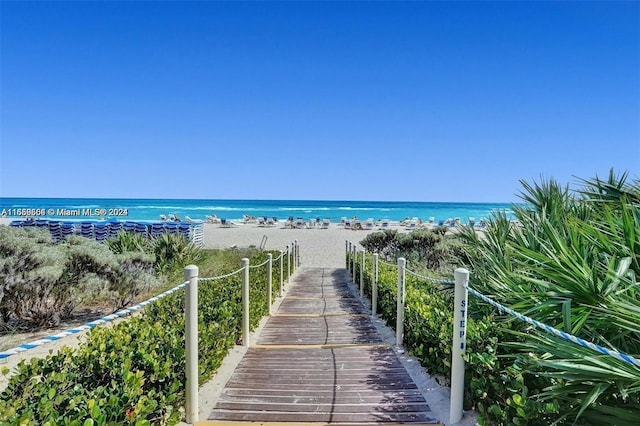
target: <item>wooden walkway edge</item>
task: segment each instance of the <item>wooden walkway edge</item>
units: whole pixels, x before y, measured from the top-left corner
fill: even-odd
[[[278,310],[267,322],[261,332],[255,345],[249,348],[233,373],[207,420],[195,423],[200,425],[285,424],[289,426],[308,424],[438,424],[423,396],[390,346],[383,343],[365,308],[349,286],[350,278],[344,269],[304,268],[299,271]]]

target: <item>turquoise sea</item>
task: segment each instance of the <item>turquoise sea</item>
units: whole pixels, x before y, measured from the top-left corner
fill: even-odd
[[[512,205],[507,203],[422,202],[351,201],[287,200],[218,200],[196,199],[115,199],[93,198],[14,198],[0,197],[0,213],[6,217],[20,217],[27,216],[63,220],[89,220],[110,219],[155,221],[160,219],[160,215],[179,215],[183,220],[187,216],[194,220],[205,220],[207,215],[213,215],[230,220],[242,220],[243,215],[273,218],[284,221],[290,217],[308,219],[327,218],[334,222],[339,221],[344,217],[351,218],[355,216],[363,220],[368,218],[398,221],[415,217],[425,220],[433,216],[437,222],[449,218],[460,218],[463,223],[473,218],[489,217],[492,212],[499,210],[509,212]]]

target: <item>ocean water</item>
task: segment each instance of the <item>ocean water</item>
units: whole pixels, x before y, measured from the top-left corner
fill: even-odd
[[[179,215],[181,219],[205,220],[207,215],[211,215],[230,220],[242,220],[243,215],[273,218],[284,221],[290,217],[308,219],[327,218],[334,222],[340,221],[344,217],[351,219],[355,216],[362,220],[369,218],[397,221],[415,217],[425,220],[433,216],[436,222],[450,218],[460,218],[463,223],[473,218],[489,217],[494,211],[506,211],[508,215],[512,205],[505,203],[416,202],[357,201],[281,200],[226,200],[186,199],[115,199],[93,198],[14,198],[0,197],[0,214],[6,217],[33,216],[43,218],[62,220],[95,220],[115,218],[122,220],[155,221],[160,220],[160,215]]]

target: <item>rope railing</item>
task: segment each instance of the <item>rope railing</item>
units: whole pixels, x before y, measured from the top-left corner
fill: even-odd
[[[147,305],[175,292],[188,284],[188,280],[175,287],[149,299],[111,314],[90,322],[38,340],[31,342],[22,344],[18,346],[0,353],[0,360],[16,354],[35,348],[71,335],[79,333],[110,322],[114,320],[131,314],[141,309]]]
[[[214,277],[200,278],[199,277],[199,281],[204,281],[204,282],[217,280],[226,278],[232,276],[241,272],[245,269],[244,268],[243,266],[242,268],[226,274]]]
[[[252,269],[267,265],[266,271],[267,279],[267,298],[268,314],[272,315],[272,304],[273,254],[268,252],[266,261],[257,265],[251,265],[248,258],[242,258],[242,268],[236,271],[219,277],[199,279],[197,266],[191,264],[185,268],[185,277],[188,281],[185,302],[185,356],[186,364],[185,415],[187,423],[192,424],[198,421],[199,412],[198,407],[198,377],[199,373],[198,360],[198,281],[217,279],[242,272],[241,292],[242,316],[241,324],[242,346],[249,347],[250,341],[250,305],[249,276]],[[295,240],[291,247],[287,246],[286,254],[287,258],[287,277],[291,277],[291,267],[293,262],[295,272],[300,263],[299,256],[299,245]],[[279,260],[280,296],[282,296],[283,288],[283,277],[285,273],[283,262],[285,252],[281,251],[280,256],[274,260]]]
[[[405,269],[405,272],[420,279],[430,282],[439,284],[452,285],[456,283],[452,280],[447,279],[439,278],[428,277],[417,273],[408,269]]]
[[[16,347],[0,353],[0,361],[11,356],[60,339],[87,330],[133,313],[154,302],[185,287],[185,359],[186,363],[185,412],[187,423],[194,424],[198,419],[198,376],[199,372],[198,361],[198,281],[207,282],[226,278],[242,272],[242,346],[249,346],[249,270],[267,265],[268,310],[270,316],[272,307],[272,268],[274,260],[279,261],[280,295],[283,296],[283,277],[285,273],[283,262],[286,253],[287,263],[287,279],[291,278],[292,266],[294,273],[300,264],[300,257],[299,246],[296,240],[287,248],[286,252],[281,250],[279,256],[274,259],[271,253],[267,254],[267,260],[261,264],[250,267],[248,258],[242,258],[242,268],[226,274],[213,277],[198,278],[198,267],[194,265],[185,266],[184,273],[186,281],[175,287],[149,299],[96,320],[51,336],[28,343],[22,344]]]
[[[622,361],[633,365],[640,369],[640,360],[637,359],[627,354],[612,350],[603,347],[570,334],[543,323],[513,310],[501,304],[482,294],[476,290],[467,285],[463,287],[474,296],[495,307],[500,311],[508,314],[522,321],[530,324],[549,333],[553,334],[561,338],[605,355],[614,357]]]
[[[91,329],[97,326],[106,324],[116,319],[125,317],[160,299],[169,295],[186,286],[189,282],[186,281],[160,294],[146,300],[95,320],[37,340],[30,342],[21,344],[15,347],[0,352],[0,360],[4,360],[13,355],[27,351],[61,339],[71,335],[77,334]],[[239,269],[219,276],[199,278],[199,281],[206,282],[223,279],[241,273],[246,267],[242,267]],[[278,261],[284,258],[286,252],[281,250],[279,256],[271,261]],[[258,265],[249,266],[249,268],[257,268],[266,265],[271,259],[267,259],[266,261]],[[281,273],[281,287],[280,294],[282,294],[282,270]]]
[[[403,339],[403,331],[405,287],[405,273],[411,275],[419,279],[434,283],[446,285],[455,285],[453,320],[452,359],[451,366],[451,391],[450,422],[455,423],[461,419],[464,390],[464,360],[462,356],[466,348],[466,334],[468,298],[468,293],[495,307],[501,312],[509,314],[542,330],[568,341],[607,356],[610,356],[640,369],[640,360],[632,356],[613,349],[606,348],[550,326],[515,311],[497,302],[482,294],[468,285],[469,273],[466,269],[458,268],[454,274],[455,280],[428,277],[406,268],[406,262],[404,258],[399,258],[397,264],[387,262],[379,259],[378,255],[374,253],[372,270],[375,272],[372,281],[372,311],[374,312],[373,294],[377,289],[377,272],[378,264],[398,268],[398,286],[396,296],[397,303],[396,316],[396,345],[402,345]],[[347,241],[346,248],[347,268],[353,268],[353,280],[355,284],[357,254],[354,245]],[[364,270],[364,260],[360,271]]]
[[[249,268],[252,269],[261,267],[269,263],[270,259],[268,259],[263,262],[263,263],[256,265],[250,265]]]
[[[397,264],[389,262],[382,260],[379,259],[378,262],[381,264],[391,267],[397,268]]]

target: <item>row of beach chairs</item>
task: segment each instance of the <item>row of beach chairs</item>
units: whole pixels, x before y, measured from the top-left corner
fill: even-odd
[[[298,218],[294,220],[291,216],[285,223],[285,228],[296,229],[329,229],[330,223],[330,219],[322,219],[322,220],[318,218],[314,219],[306,220],[302,218]]]
[[[54,242],[57,242],[65,239],[71,235],[78,235],[101,242],[114,237],[121,231],[131,232],[141,235],[146,238],[151,238],[159,236],[165,233],[180,234],[193,241],[202,240],[201,234],[202,230],[197,231],[198,226],[185,222],[144,223],[128,221],[122,222],[105,222],[101,221],[97,222],[86,221],[80,222],[70,222],[46,220],[26,220],[22,221],[12,221],[9,226],[18,227],[34,227],[48,229]]]

